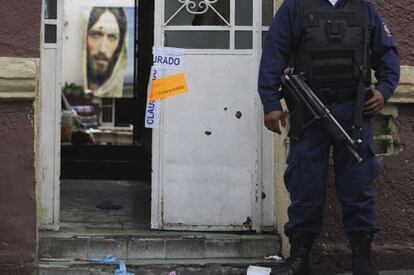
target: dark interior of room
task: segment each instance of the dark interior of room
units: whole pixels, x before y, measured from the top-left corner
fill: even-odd
[[[136,39],[134,86],[134,99],[117,99],[113,102],[117,110],[115,125],[121,127],[133,124],[133,142],[129,145],[97,144],[62,144],[61,149],[61,223],[71,223],[109,225],[119,227],[133,226],[135,228],[148,227],[150,223],[151,178],[151,130],[146,128],[144,124],[145,110],[147,98],[147,87],[152,60],[152,49],[154,37],[154,1],[140,1],[135,21],[139,31],[135,33]]]

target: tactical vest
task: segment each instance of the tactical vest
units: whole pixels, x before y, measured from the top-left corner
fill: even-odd
[[[367,27],[368,22],[366,8],[363,0],[343,0],[335,9],[323,10],[319,7],[318,1],[314,0],[299,0],[299,6],[301,30],[299,37],[296,40],[293,51],[292,62],[296,73],[303,72],[309,86],[316,91],[327,89],[338,90],[348,90],[355,91],[361,76],[361,67],[364,62],[364,51],[368,51],[365,54],[367,72],[366,77],[366,85],[370,84],[370,70],[368,54],[369,48],[365,43],[369,43]]]

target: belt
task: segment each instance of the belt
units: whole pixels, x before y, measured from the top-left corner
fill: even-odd
[[[355,100],[357,94],[355,89],[345,88],[347,89],[335,89],[335,90],[327,88],[322,88],[324,89],[319,89],[315,91],[316,96],[326,105],[326,104],[339,103]]]

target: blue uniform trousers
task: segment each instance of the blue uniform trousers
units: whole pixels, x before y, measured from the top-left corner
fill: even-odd
[[[333,145],[333,152],[336,192],[342,206],[343,223],[346,234],[355,231],[377,231],[377,225],[372,183],[378,172],[379,166],[375,153],[372,129],[372,123],[370,118],[364,118],[363,125],[362,143],[357,150],[363,159],[362,163],[357,161],[344,144],[337,144],[330,133],[319,123],[315,123],[304,130],[301,140],[297,141],[291,141],[289,154],[287,161],[288,165],[284,178],[286,187],[291,197],[291,204],[288,210],[289,221],[285,226],[285,234],[297,231],[309,231],[318,234],[321,228],[323,217],[323,210],[326,194],[326,180],[330,147]],[[331,104],[328,107],[333,115],[350,135],[353,122],[355,102],[348,102]]]

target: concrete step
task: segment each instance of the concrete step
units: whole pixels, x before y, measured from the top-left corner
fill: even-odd
[[[263,259],[235,259],[222,258],[218,259],[206,259],[202,260],[198,259],[162,260],[151,260],[127,261],[127,271],[139,275],[168,275],[171,271],[175,271],[177,275],[245,275],[249,265],[255,265],[271,267],[269,264],[263,263]],[[78,261],[69,261],[63,262],[50,259],[46,261],[42,260],[39,265],[39,275],[112,275],[114,271],[120,267],[114,264],[100,264]]]
[[[58,232],[41,232],[39,244],[39,259],[85,260],[87,261],[94,257],[100,258],[110,254],[117,258],[129,261],[148,259],[176,260],[183,259],[218,259],[222,258],[233,259],[261,259],[265,256],[280,254],[280,236],[271,234],[226,233],[186,232],[176,232],[130,229],[108,229],[63,228]]]
[[[254,265],[264,267],[268,267],[276,269],[282,263],[269,263],[263,262],[263,259],[235,259],[222,258],[218,259],[194,259],[164,260],[154,259],[127,261],[127,271],[139,275],[167,275],[172,271],[176,271],[176,275],[245,275],[249,265]],[[53,259],[41,260],[39,264],[39,275],[112,275],[114,271],[120,267],[116,264],[100,264],[82,261],[65,261]],[[379,275],[414,275],[414,270],[398,270],[396,271],[381,271]],[[350,273],[321,272],[314,271],[311,275],[353,275]]]

